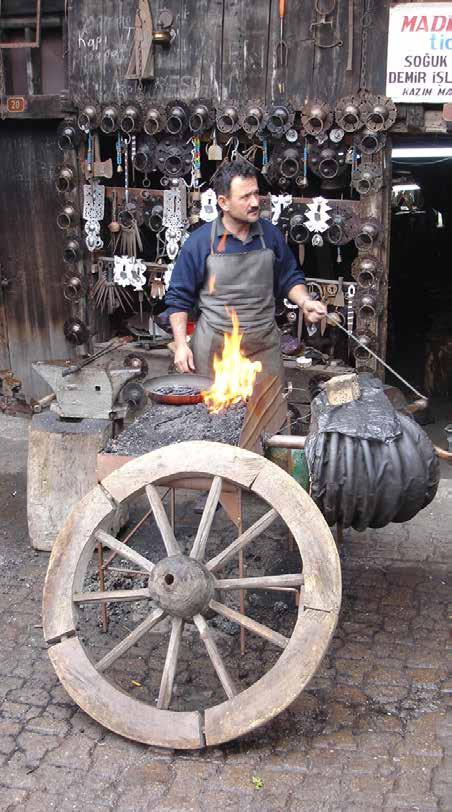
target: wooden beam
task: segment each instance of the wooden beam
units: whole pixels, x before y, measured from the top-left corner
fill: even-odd
[[[7,30],[22,30],[28,27],[35,29],[36,27],[36,17],[29,16],[5,17],[3,16],[0,20],[0,29]],[[41,29],[61,28],[63,24],[63,16],[45,16],[41,21]]]
[[[36,4],[34,9],[35,21],[34,27],[35,29],[35,37],[28,42],[26,38],[23,40],[0,42],[0,48],[7,49],[14,49],[27,47],[32,48],[39,48],[41,43],[41,0],[35,0]]]
[[[75,111],[66,93],[61,94],[55,94],[30,96],[26,98],[26,107],[24,111],[20,113],[7,113],[7,118],[20,119],[55,119],[64,118],[67,114],[76,112]],[[9,96],[13,95],[10,92]]]

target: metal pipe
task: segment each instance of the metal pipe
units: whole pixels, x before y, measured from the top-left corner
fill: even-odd
[[[269,438],[265,439],[264,443],[265,447],[289,449],[303,449],[305,445],[307,437],[306,436],[288,435],[274,435]]]
[[[45,407],[49,405],[53,401],[57,398],[55,393],[50,394],[45,396],[36,402],[33,406],[33,412],[36,414],[40,414]]]
[[[0,29],[11,30],[23,29],[27,27],[36,28],[36,16],[31,17],[4,17],[0,22]],[[44,16],[41,20],[41,29],[52,28],[61,28],[63,23],[62,17],[56,16]]]

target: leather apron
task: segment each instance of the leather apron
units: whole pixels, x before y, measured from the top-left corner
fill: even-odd
[[[214,252],[214,241],[217,234],[217,220],[212,222],[211,239],[211,252],[206,261],[206,274],[199,295],[200,316],[190,344],[194,355],[195,370],[199,374],[212,377],[214,354],[221,356],[224,343],[224,333],[231,333],[232,325],[226,307],[235,309],[243,335],[241,347],[245,355],[252,361],[261,361],[263,372],[271,376],[279,376],[284,383],[284,372],[280,347],[280,335],[275,320],[274,277],[274,252],[266,247],[261,225],[258,221],[261,248],[250,252],[229,254]]]

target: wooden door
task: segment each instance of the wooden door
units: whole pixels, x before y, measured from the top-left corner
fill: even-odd
[[[71,348],[64,338],[63,325],[69,314],[69,304],[64,300],[62,287],[64,234],[56,227],[56,217],[60,203],[54,184],[55,169],[63,157],[56,144],[57,121],[15,120],[0,121],[0,273],[5,284],[0,285],[0,368],[9,368],[21,382],[26,399],[41,397],[50,390],[31,368],[32,361],[69,357]]]

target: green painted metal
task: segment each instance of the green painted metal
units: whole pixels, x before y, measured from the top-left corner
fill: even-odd
[[[291,470],[290,472],[292,476],[301,486],[305,491],[309,492],[310,482],[309,472],[305,454],[303,449],[294,449],[266,448],[265,457],[276,464],[287,472],[289,463]]]

